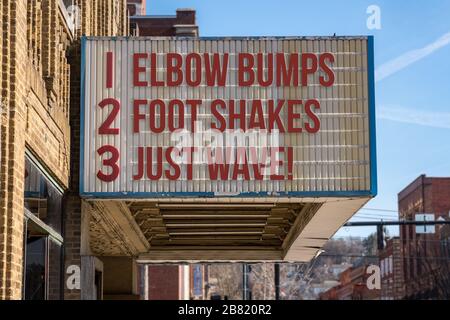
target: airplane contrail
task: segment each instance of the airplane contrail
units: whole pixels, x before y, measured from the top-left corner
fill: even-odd
[[[387,120],[399,122],[444,129],[450,129],[450,112],[433,112],[428,110],[424,111],[397,106],[380,106],[377,111],[377,118]]]
[[[413,50],[406,53],[382,65],[376,69],[376,73],[375,77],[377,82],[378,82],[394,74],[412,64],[422,59],[440,49],[450,44],[450,32],[445,34],[438,39],[432,43],[422,48]]]

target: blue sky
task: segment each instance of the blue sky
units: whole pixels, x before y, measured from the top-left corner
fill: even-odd
[[[381,1],[348,0],[344,1],[242,0],[213,1],[209,0],[148,0],[148,14],[174,14],[177,8],[195,8],[197,12],[197,21],[202,36],[274,36],[333,35],[375,35],[375,65],[380,75],[386,76],[376,83],[379,196],[366,207],[397,210],[397,193],[422,173],[431,176],[450,176],[450,0]],[[366,11],[369,5],[378,5],[381,10],[381,30],[368,30],[366,23],[368,15]],[[395,218],[396,213],[370,211],[364,210],[352,221],[367,221],[369,217],[379,218],[383,216]],[[375,230],[368,228],[342,228],[336,236],[364,235]],[[391,75],[385,70],[395,70]]]

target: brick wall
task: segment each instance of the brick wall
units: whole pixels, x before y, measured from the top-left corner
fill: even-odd
[[[179,300],[179,281],[180,277],[179,270],[180,267],[176,265],[160,265],[162,266],[148,265],[148,294],[149,300]]]
[[[434,234],[416,234],[415,230],[415,226],[400,226],[400,235],[402,250],[403,264],[406,292],[406,296],[413,297],[425,293],[430,290],[435,286],[436,279],[436,271],[439,266],[439,260],[434,258],[439,257],[440,247],[440,237],[438,231]],[[415,220],[415,213],[425,213],[434,214],[436,219],[442,216],[448,218],[448,214],[450,210],[450,178],[439,178],[427,177],[423,175],[418,178],[399,193],[398,198],[400,218],[408,220]]]
[[[396,237],[389,240],[388,241],[385,249],[379,252],[380,265],[381,261],[387,258],[391,258],[393,264],[392,268],[392,272],[382,275],[381,297],[384,299],[390,299],[399,300],[405,298],[405,285],[404,281],[403,268],[403,258],[401,252],[401,244],[400,239]]]
[[[0,300],[7,299],[17,299],[21,297],[23,261],[22,253],[23,243],[23,190],[25,138],[24,134],[26,109],[24,103],[26,88],[26,70],[25,66],[26,56],[26,0],[21,0],[15,1],[2,1],[2,52],[2,73],[1,96],[2,106],[6,113],[3,118],[2,125],[1,148],[0,199]]]
[[[64,256],[65,260],[65,270],[71,265],[78,265],[81,269],[80,245],[81,247],[81,201],[78,194],[79,164],[79,147],[78,143],[80,135],[79,133],[80,121],[79,117],[73,116],[70,117],[71,137],[70,164],[71,178],[69,188],[65,198],[65,230],[64,234],[65,240],[65,252]],[[70,106],[70,111],[72,115],[79,115],[80,93],[80,42],[78,39],[69,50],[69,57],[71,68],[70,72],[71,76],[70,81],[71,85]],[[65,285],[65,290],[64,299],[80,299],[81,290],[68,290]]]
[[[79,116],[80,112],[80,100],[81,44],[80,35],[95,36],[119,36],[128,34],[128,19],[126,13],[126,0],[108,1],[108,2],[97,0],[77,0],[75,4],[79,6],[81,15],[81,23],[80,27],[76,32],[76,39],[72,45],[68,53],[70,66],[70,115],[71,140],[70,159],[70,187],[66,195],[65,208],[65,270],[71,265],[78,265],[81,269],[81,258],[80,254],[81,244],[81,200],[79,196],[79,158],[80,120]],[[81,290],[69,290],[65,287],[64,299],[80,299],[81,295]]]
[[[69,161],[70,135],[68,107],[69,79],[66,51],[72,39],[72,35],[66,27],[66,23],[61,14],[61,8],[57,1],[47,0],[39,0],[35,1],[27,1],[27,46],[25,50],[27,54],[27,90],[25,98],[26,104],[26,125],[25,130],[27,147],[36,157],[47,170],[58,181],[62,187],[67,188],[69,177]]]
[[[130,17],[130,21],[133,28],[133,33],[139,36],[198,36],[198,28],[196,24],[196,11],[191,9],[177,9],[176,16],[170,17],[146,16],[136,16]]]
[[[394,281],[393,295],[395,300],[403,299],[405,296],[405,287],[403,271],[404,271],[403,266],[403,261],[401,253],[401,246],[400,239],[394,239],[393,248],[393,255]]]
[[[73,34],[67,25],[67,14],[60,1],[48,0],[17,0],[13,1],[1,1],[0,8],[0,62],[1,99],[0,123],[0,299],[20,299],[22,295],[23,262],[24,176],[25,150],[29,151],[63,189],[67,190],[65,205],[65,248],[66,264],[80,264],[80,229],[81,217],[80,200],[78,196],[79,94],[79,71],[80,43],[78,39],[82,35],[98,35],[111,36],[128,34],[128,21],[125,0],[106,1],[102,0],[78,0],[74,2],[81,10],[81,25]],[[66,293],[66,298],[79,298],[79,291]],[[57,289],[51,282],[50,297],[56,298]],[[57,273],[51,273],[57,279]]]
[[[3,297],[7,299],[17,299],[21,297],[23,231],[23,215],[24,171],[25,149],[32,153],[62,188],[67,188],[69,179],[69,143],[68,94],[69,90],[68,65],[65,56],[65,51],[72,38],[65,25],[58,2],[49,0],[26,1],[22,0],[12,2],[2,2],[2,42],[2,104],[5,111],[2,121],[2,164],[0,192],[2,193],[2,203],[0,211],[0,218],[4,221],[1,232],[3,241],[1,253],[6,250],[6,258],[2,257],[0,278]],[[18,258],[14,258],[17,252]]]

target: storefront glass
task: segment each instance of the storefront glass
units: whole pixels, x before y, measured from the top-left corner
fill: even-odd
[[[61,298],[61,278],[62,255],[63,251],[62,242],[62,225],[63,221],[62,216],[62,204],[63,194],[37,166],[30,159],[26,158],[24,207],[26,212],[25,228],[24,269],[24,298],[28,300],[52,300]]]

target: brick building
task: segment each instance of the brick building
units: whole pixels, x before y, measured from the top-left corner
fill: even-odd
[[[416,232],[416,227],[403,225],[400,229],[400,238],[403,261],[403,270],[406,289],[405,295],[407,299],[434,299],[447,298],[450,294],[449,289],[450,262],[446,257],[448,253],[448,237],[446,233],[447,227],[436,226],[433,233],[420,234]],[[400,220],[415,220],[415,214],[433,214],[435,220],[442,219],[448,220],[450,209],[450,178],[436,178],[423,175],[415,180],[398,194]]]
[[[0,24],[1,95],[0,130],[1,134],[0,171],[0,299],[45,299],[76,298],[80,296],[79,290],[63,292],[62,266],[76,264],[80,259],[80,200],[77,194],[77,167],[79,91],[79,70],[80,50],[79,40],[81,35],[128,35],[128,23],[125,0],[108,1],[66,0],[1,1],[0,8],[2,14]]]
[[[80,132],[82,80],[86,82],[81,56],[87,41],[83,36],[116,37],[133,35],[150,36],[198,36],[194,9],[180,9],[175,16],[139,16],[146,11],[144,1],[106,0],[17,0],[1,2],[0,38],[2,46],[0,53],[1,100],[0,127],[1,131],[0,164],[0,299],[139,299],[139,262],[233,261],[292,260],[306,261],[315,255],[331,235],[376,193],[376,173],[372,146],[366,162],[371,174],[365,181],[361,196],[353,197],[353,187],[349,187],[349,193],[336,193],[332,198],[295,196],[259,198],[245,197],[235,200],[219,193],[217,197],[195,198],[188,199],[184,197],[139,199],[80,198],[80,140],[84,133]],[[192,285],[194,297],[203,294],[204,286]],[[368,37],[364,42],[371,51],[371,41]],[[375,105],[364,105],[369,112]],[[193,227],[191,221],[195,215],[197,220]],[[130,25],[129,12],[134,9]],[[372,62],[367,54],[367,65]],[[345,201],[334,201],[345,196]],[[356,42],[362,39],[342,40]],[[213,221],[210,212],[216,212]],[[374,73],[366,72],[369,79]],[[328,219],[331,212],[335,219]]]
[[[146,300],[206,300],[209,292],[208,287],[208,266],[199,264],[181,265],[170,264],[172,265],[153,264],[147,265],[144,264],[139,266],[139,291],[141,299]]]
[[[168,266],[160,265],[148,265],[147,270],[148,274],[147,300],[178,300],[189,299],[189,296],[185,293],[186,289],[189,290],[189,282],[184,280],[189,276],[185,272],[184,266],[172,265]]]
[[[368,263],[364,258],[356,262],[355,262],[353,266],[347,269],[339,275],[339,280],[340,284],[320,294],[320,300],[380,300],[380,290],[374,289],[370,290],[367,286],[367,281],[370,275],[367,273]]]
[[[141,15],[146,15],[146,0],[128,0],[127,3],[127,8],[130,16]]]
[[[178,9],[175,16],[163,16],[153,15],[155,16],[141,15],[136,14],[130,17],[131,33],[136,36],[199,36],[199,30],[196,24],[196,11],[193,9]]]
[[[384,249],[379,252],[381,276],[381,300],[399,300],[404,298],[405,294],[405,288],[403,272],[403,261],[401,253],[401,245],[399,237],[388,239]]]

